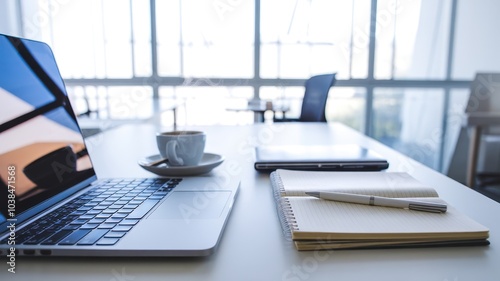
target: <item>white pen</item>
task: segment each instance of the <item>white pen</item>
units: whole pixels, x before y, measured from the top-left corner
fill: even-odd
[[[369,205],[374,206],[379,206],[401,208],[413,210],[429,212],[442,213],[446,212],[447,208],[447,204],[434,203],[401,199],[365,195],[353,194],[334,192],[325,192],[322,191],[318,192],[306,192],[306,194],[310,196],[328,200],[336,201]]]

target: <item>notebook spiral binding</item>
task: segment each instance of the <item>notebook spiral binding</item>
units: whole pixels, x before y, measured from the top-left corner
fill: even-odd
[[[270,174],[271,183],[273,190],[273,194],[276,204],[277,213],[279,218],[282,229],[284,235],[287,240],[292,241],[292,230],[298,230],[298,226],[296,221],[295,216],[291,207],[288,199],[280,196],[284,191],[283,185],[280,177],[274,172]]]

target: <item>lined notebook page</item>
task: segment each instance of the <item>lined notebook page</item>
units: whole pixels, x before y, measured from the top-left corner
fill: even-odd
[[[288,202],[296,222],[292,235],[292,239],[368,239],[429,238],[482,239],[488,237],[488,229],[450,207],[446,213],[440,214],[385,207],[371,206],[337,202],[305,197],[287,197]]]
[[[305,191],[321,191],[325,190],[348,193],[371,195],[396,198],[413,197],[438,197],[437,192],[432,188],[424,185],[408,174],[403,172],[321,172],[301,171],[277,170],[282,184],[281,189],[281,196],[305,196]]]

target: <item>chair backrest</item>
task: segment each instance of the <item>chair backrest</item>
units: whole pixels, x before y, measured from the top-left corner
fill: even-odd
[[[466,184],[467,164],[470,160],[469,149],[469,140],[470,136],[466,127],[462,127],[462,124],[456,122],[450,123],[447,134],[449,138],[448,142],[445,146],[443,167],[448,176],[462,183]],[[466,103],[465,109],[465,113],[491,113],[500,112],[500,73],[477,73],[475,78],[472,82],[470,88],[470,94]],[[478,171],[485,171],[487,166],[488,169],[498,169],[498,165],[486,165],[486,163],[493,162],[488,158],[498,159],[493,148],[500,143],[494,144],[488,141],[489,148],[485,146],[481,149],[477,165]],[[500,135],[500,124],[494,126],[484,127],[482,131],[483,135]],[[483,142],[483,145],[487,143]]]
[[[321,75],[314,76],[308,79],[305,84],[305,91],[302,105],[301,114],[298,121],[307,122],[326,122],[325,112],[326,104],[330,87],[334,86],[335,80],[335,74],[327,74]]]
[[[487,113],[500,113],[500,73],[477,73],[475,78],[471,84],[471,90],[468,103],[464,112],[468,113],[482,112]],[[483,133],[496,135],[500,134],[500,128],[497,126],[491,126],[489,127],[485,127]]]

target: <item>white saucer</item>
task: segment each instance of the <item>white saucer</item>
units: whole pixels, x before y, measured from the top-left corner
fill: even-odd
[[[157,154],[146,157],[138,161],[138,163],[142,168],[158,175],[165,176],[189,176],[201,174],[210,172],[214,168],[221,164],[224,160],[223,156],[216,154],[208,153],[204,153],[200,162],[198,166],[168,166],[168,161],[167,164],[162,164],[155,166],[149,166],[145,164],[147,163],[161,159],[161,156]]]

